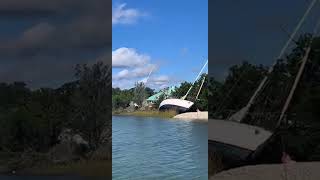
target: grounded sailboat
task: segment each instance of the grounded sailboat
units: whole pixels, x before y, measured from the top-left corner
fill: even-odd
[[[192,85],[184,96],[179,99],[177,98],[172,98],[166,99],[161,102],[159,106],[159,110],[161,111],[168,110],[174,110],[179,113],[182,113],[188,111],[194,104],[194,102],[187,100],[186,99],[186,98],[189,94],[191,90],[194,86],[195,82],[198,80],[201,75],[201,74],[208,63],[208,59],[205,64],[202,68]],[[196,100],[197,99],[199,95],[202,88],[203,82],[204,84],[204,78],[202,82],[202,83],[197,94]]]
[[[264,147],[268,146],[275,137],[275,136],[279,136],[279,133],[273,133],[258,127],[241,123],[248,113],[255,100],[267,82],[270,72],[271,74],[276,63],[276,61],[270,68],[267,75],[263,79],[245,107],[225,120],[209,120],[208,129],[208,134],[209,152],[218,153],[223,156],[224,161],[227,165],[226,169],[251,164],[249,163],[255,164],[255,160],[260,156],[263,151]],[[311,50],[312,41],[319,30],[320,22],[318,22],[315,27],[310,41],[302,59],[302,62],[289,94],[282,109],[281,114],[276,125],[277,129],[281,129],[280,126],[285,116],[284,116],[290,103],[296,88],[304,69]],[[316,2],[316,0],[313,0],[291,35],[276,60],[282,58],[291,41],[292,41]],[[286,150],[280,148],[279,150],[284,152]]]

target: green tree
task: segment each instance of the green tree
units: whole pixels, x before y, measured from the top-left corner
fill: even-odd
[[[202,74],[198,80],[193,84],[193,87],[186,98],[186,100],[189,100],[195,103],[193,108],[203,110],[208,110],[208,90],[207,85],[208,87],[208,79],[207,74]],[[186,95],[186,94],[192,85],[192,83],[188,82],[182,82],[179,87],[178,86],[172,94],[173,97],[177,98],[181,98]],[[204,80],[203,86],[201,87],[202,81]],[[196,100],[196,97],[198,93],[200,94]],[[201,90],[199,93],[200,88],[201,88]]]
[[[135,83],[134,93],[134,97],[133,101],[139,105],[141,106],[144,100],[146,99],[147,95],[145,84],[142,82],[139,82]]]
[[[245,61],[241,64],[232,66],[229,70],[229,72],[225,80],[221,85],[214,80],[211,82],[210,88],[211,94],[209,95],[210,107],[217,109],[210,109],[211,113],[210,112],[212,118],[227,118],[228,115],[230,115],[230,112],[235,112],[243,107],[247,103],[262,79],[266,71],[265,67],[261,65],[256,66],[249,63]]]
[[[154,89],[152,89],[148,87],[145,88],[146,93],[146,97],[149,97],[153,95],[154,93],[155,95]]]
[[[178,86],[172,94],[172,97],[176,98],[180,98],[184,96],[188,91],[192,84],[193,83],[188,82],[184,81],[186,82],[182,82],[179,87]]]
[[[73,98],[73,102],[76,108],[76,113],[73,120],[73,126],[75,127],[83,133],[89,141],[90,146],[94,149],[98,148],[101,143],[103,139],[107,138],[111,141],[111,95],[111,78],[111,66],[106,65],[101,62],[99,62],[91,66],[85,65],[77,65],[76,70],[76,76],[78,79],[78,87]],[[101,137],[104,133],[108,137]]]
[[[160,105],[162,101],[166,99],[166,95],[165,94],[161,94],[158,99],[155,103],[155,107],[158,108]]]

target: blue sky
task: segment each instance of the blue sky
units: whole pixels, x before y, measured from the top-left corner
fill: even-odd
[[[144,0],[113,0],[113,12],[112,16],[113,20],[112,34],[113,78],[113,86],[123,88],[132,88],[135,82],[140,81],[146,78],[153,68],[153,72],[150,77],[147,85],[153,88],[157,89],[172,85],[176,85],[183,81],[193,81],[196,76],[208,57],[208,0],[190,0],[192,1],[176,0],[172,1],[168,0],[160,0],[156,1]]]
[[[25,0],[0,0],[0,26],[5,28],[0,28],[0,82],[24,81],[31,88],[48,87],[58,87],[67,82],[74,80],[74,69],[76,64],[91,64],[101,60],[107,64],[111,63],[110,49],[118,59],[113,68],[113,85],[128,88],[132,87],[134,82],[144,79],[152,68],[156,68],[149,82],[154,89],[185,81],[192,81],[208,56],[209,58],[209,73],[221,81],[226,75],[229,67],[244,60],[257,64],[271,65],[288,38],[287,34],[281,30],[281,25],[286,31],[291,32],[306,9],[311,0],[270,0],[266,1],[248,0],[239,1],[231,0],[202,0],[152,0],[113,0],[113,6],[110,1],[100,0],[84,0],[78,1],[76,6],[69,0],[50,1],[28,0],[28,3],[20,3]],[[320,2],[319,0],[299,33],[310,32],[320,14]],[[109,21],[111,14],[110,9],[114,10],[112,15],[113,23]]]
[[[245,60],[255,64],[263,64],[269,66],[274,62],[288,38],[288,34],[291,33],[306,10],[312,0],[270,0],[266,1],[250,0],[244,0],[240,1],[232,0],[214,0],[209,3],[209,46],[209,74],[222,81],[226,75],[230,66],[238,64]],[[305,33],[311,33],[318,18],[320,18],[320,1],[318,1],[313,8],[298,34]],[[282,30],[285,29],[287,33]]]

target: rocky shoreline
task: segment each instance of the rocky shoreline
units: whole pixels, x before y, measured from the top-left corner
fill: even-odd
[[[63,167],[68,167],[67,173],[72,173],[72,166],[78,167],[78,169],[82,166],[88,166],[88,162],[95,165],[98,161],[101,165],[106,164],[111,167],[111,140],[105,140],[97,149],[93,150],[90,149],[88,142],[83,139],[81,135],[74,132],[70,129],[64,129],[59,136],[59,143],[50,148],[48,152],[42,153],[36,152],[30,149],[23,152],[0,152],[1,161],[0,162],[0,174],[38,174],[37,170],[40,168],[46,170],[50,173],[50,168],[60,168],[60,173],[64,174]]]

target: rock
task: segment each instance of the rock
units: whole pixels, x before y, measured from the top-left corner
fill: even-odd
[[[141,111],[145,111],[146,109],[146,107],[141,107],[140,109]]]
[[[134,102],[131,101],[129,105],[125,110],[128,112],[133,112],[135,109]]]
[[[73,142],[78,145],[82,145],[88,147],[89,147],[89,146],[88,142],[83,139],[79,134],[76,134],[72,136],[72,142]]]
[[[83,137],[79,134],[74,133],[71,129],[66,129],[62,130],[62,131],[58,137],[58,139],[60,142],[61,143],[71,143],[79,146],[82,145],[80,146],[85,146],[89,148],[89,145],[87,141],[82,138]]]
[[[60,134],[57,139],[61,142],[60,143],[56,145],[49,151],[49,155],[52,162],[57,163],[65,163],[80,159],[86,157],[86,154],[89,150],[89,143],[79,134],[74,133],[71,129],[64,129]]]
[[[70,129],[66,129],[62,130],[58,137],[58,139],[60,142],[61,143],[70,142],[72,138],[72,130]]]
[[[131,101],[129,105],[130,106],[125,109],[130,112],[131,112],[138,109],[140,106],[136,103],[132,101]]]
[[[142,103],[142,108],[148,108],[149,106],[149,104],[145,99]]]

